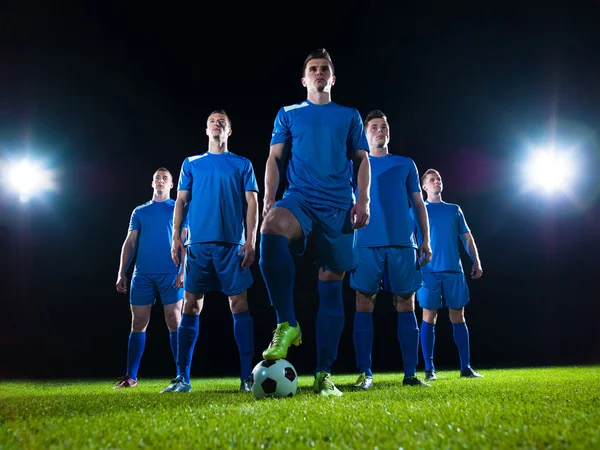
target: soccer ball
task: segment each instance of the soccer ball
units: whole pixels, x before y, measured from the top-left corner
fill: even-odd
[[[254,367],[250,379],[252,386],[252,392],[256,399],[262,399],[268,397],[291,397],[295,395],[297,389],[298,377],[296,370],[291,363],[284,359],[277,360],[263,360]]]

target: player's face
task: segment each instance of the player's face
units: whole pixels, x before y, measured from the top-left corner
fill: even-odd
[[[323,58],[309,60],[306,66],[304,76],[302,79],[302,84],[307,88],[308,92],[330,92],[331,88],[335,83],[335,77],[332,72],[330,64],[328,60]]]
[[[207,126],[206,133],[209,137],[209,139],[214,140],[220,141],[224,139],[231,134],[231,129],[228,121],[227,116],[219,113],[215,113],[210,115],[207,121]]]
[[[390,139],[390,135],[389,126],[387,120],[383,118],[374,118],[369,121],[367,125],[366,132],[367,139],[370,147],[373,148],[386,148],[388,144]]]
[[[427,193],[431,193],[433,194],[437,193],[441,193],[443,189],[443,185],[441,177],[438,173],[429,173],[425,179],[425,184],[424,182],[423,188]]]
[[[173,187],[173,182],[172,177],[170,173],[165,171],[158,171],[154,174],[153,179],[152,186],[154,190],[160,193],[166,191],[170,191]]]

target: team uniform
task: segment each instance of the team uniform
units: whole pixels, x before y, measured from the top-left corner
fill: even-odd
[[[410,211],[411,194],[421,192],[418,172],[414,161],[407,157],[388,154],[381,157],[368,156],[371,165],[370,218],[369,225],[357,231],[359,263],[358,267],[350,273],[350,285],[354,290],[367,295],[375,295],[381,290],[398,295],[404,295],[416,292],[422,286],[422,277],[418,260],[416,236],[413,231],[413,222]],[[398,337],[402,352],[406,378],[415,376],[418,357],[418,329],[414,312],[398,312]],[[372,313],[356,311],[353,331],[357,366],[360,373],[371,376],[371,355],[374,335]]]
[[[174,285],[179,269],[174,263],[171,257],[171,242],[173,234],[173,215],[175,204],[174,199],[168,199],[162,202],[150,201],[134,209],[130,220],[129,231],[138,231],[136,262],[131,282],[130,301],[132,305],[141,306],[155,303],[157,295],[159,296],[163,305],[171,304],[183,299],[183,289],[175,289]],[[182,226],[187,227],[187,223]]]
[[[130,293],[130,304],[136,306],[154,305],[159,296],[163,305],[170,305],[183,299],[183,289],[173,287],[180,269],[174,263],[171,257],[171,242],[173,234],[173,216],[175,201],[170,199],[160,202],[152,200],[135,208],[132,213],[129,226],[129,231],[138,231],[136,261],[131,282]],[[138,332],[130,331],[128,343],[127,366],[127,375],[122,380],[129,378],[136,381],[139,368],[145,347],[146,337],[146,331]],[[171,348],[175,361],[177,360],[177,332],[170,332],[170,340]],[[188,227],[185,222],[182,227]]]
[[[461,208],[457,205],[444,202],[432,203],[425,201],[429,217],[430,231],[430,240],[432,252],[432,260],[422,269],[424,282],[423,287],[418,291],[417,298],[421,306],[426,309],[435,310],[445,306],[454,309],[459,309],[467,305],[469,301],[469,292],[461,262],[458,244],[459,238],[465,233],[470,231]]]
[[[290,153],[286,171],[288,185],[281,200],[277,201],[274,206],[287,209],[296,217],[304,235],[304,241],[294,242],[291,247],[299,254],[303,253],[308,238],[312,234],[316,242],[316,264],[326,270],[343,272],[355,268],[358,262],[354,230],[352,226],[351,211],[355,202],[352,158],[355,151],[369,149],[360,115],[357,109],[341,106],[333,102],[325,104],[315,104],[308,100],[281,108],[276,117],[270,145],[285,144]],[[262,234],[260,266],[271,302],[277,312],[278,330],[282,326],[298,327],[297,334],[292,343],[297,346],[302,340],[295,316],[293,291],[295,268],[286,236]],[[320,391],[319,385],[331,371],[331,367],[337,356],[337,349],[344,321],[341,281],[326,281],[318,280],[318,290],[320,302],[317,317],[317,359],[315,391]],[[262,354],[265,359],[277,359],[284,356],[280,354],[270,354],[271,346]]]
[[[185,243],[187,251],[184,281],[184,291],[198,295],[211,291],[221,291],[230,297],[246,291],[253,283],[251,271],[241,267],[244,255],[238,255],[246,239],[245,221],[247,210],[245,193],[249,191],[259,192],[252,164],[248,159],[227,151],[220,154],[207,152],[187,158],[183,162],[177,189],[189,191],[187,218],[189,225],[188,238]],[[199,333],[200,315],[184,314],[178,329],[179,348],[178,355],[178,369],[183,381],[176,378],[164,392],[190,392],[190,369],[195,344]],[[242,382],[248,379],[252,370],[252,360],[254,353],[254,323],[250,311],[233,314],[234,333],[240,356]]]
[[[443,202],[429,202],[425,202],[429,217],[432,258],[429,264],[423,267],[423,286],[417,293],[417,299],[421,307],[430,310],[436,310],[445,307],[453,309],[460,309],[467,305],[470,299],[469,292],[460,257],[458,245],[459,237],[470,231],[461,208],[457,205]],[[482,377],[470,367],[470,341],[468,328],[466,322],[452,323],[454,340],[457,346],[460,359],[462,377],[477,378]],[[435,368],[433,360],[435,337],[435,325],[423,320],[420,328],[421,344],[427,377],[435,376]]]

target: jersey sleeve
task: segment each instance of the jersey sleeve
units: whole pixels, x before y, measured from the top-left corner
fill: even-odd
[[[138,208],[134,209],[131,215],[129,227],[129,231],[141,230],[141,223],[139,217]]]
[[[364,129],[362,120],[358,111],[359,110],[355,110],[347,139],[347,150],[349,155],[355,151],[360,150],[364,150],[369,152],[369,146]]]
[[[468,226],[465,218],[460,206],[457,206],[457,213],[458,227],[459,235],[461,235],[467,232],[471,232]]]
[[[188,158],[186,158],[183,163],[181,168],[179,180],[177,190],[191,190],[193,179],[191,169],[191,165]]]
[[[247,160],[244,169],[243,176],[244,192],[250,191],[254,191],[259,192],[258,186],[252,164],[249,160]]]
[[[421,188],[420,186],[418,170],[414,161],[410,160],[411,164],[409,168],[409,173],[406,181],[406,185],[407,193],[421,192]]]
[[[292,137],[291,132],[289,125],[289,118],[284,108],[281,108],[278,113],[275,119],[270,146],[282,143],[291,144]]]

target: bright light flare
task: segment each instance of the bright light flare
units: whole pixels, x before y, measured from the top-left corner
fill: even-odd
[[[9,171],[9,182],[12,188],[19,193],[20,200],[25,203],[34,196],[53,188],[52,172],[44,168],[38,163],[26,160],[14,164]]]
[[[563,151],[559,151],[553,148],[535,150],[530,157],[530,159],[523,167],[523,175],[525,180],[528,180],[527,190],[540,190],[549,194],[558,191],[572,191],[572,184],[575,174],[575,164],[573,158],[572,152]]]

